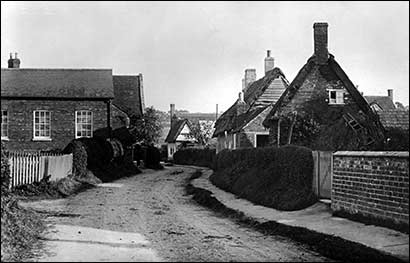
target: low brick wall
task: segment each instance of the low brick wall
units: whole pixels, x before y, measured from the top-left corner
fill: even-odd
[[[409,222],[409,152],[362,152],[340,151],[333,154],[332,201],[332,210],[341,214],[348,214],[372,220],[375,222],[387,226],[395,225],[408,230]]]

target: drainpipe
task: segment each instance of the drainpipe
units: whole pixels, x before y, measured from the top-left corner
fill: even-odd
[[[112,100],[108,100],[107,103],[107,124],[108,132],[108,136],[111,140],[112,136],[112,131],[110,123],[111,112],[111,108]]]
[[[277,135],[277,146],[280,147],[280,127],[281,119],[278,120]]]

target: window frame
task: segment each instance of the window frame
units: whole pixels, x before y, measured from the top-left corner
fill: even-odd
[[[51,129],[52,131],[51,122],[51,111],[47,110],[34,110],[33,113],[33,140],[36,141],[50,141],[51,139]],[[38,116],[39,120],[38,125],[47,125],[47,122],[41,123],[40,121],[41,113],[44,112],[45,121],[46,120],[47,120],[46,116],[48,112],[49,118],[48,116],[49,136],[36,136],[36,113],[37,113],[40,115]],[[40,133],[41,129],[39,128],[38,130],[40,135]]]
[[[1,112],[1,140],[9,140],[9,136],[8,138],[9,132],[9,116],[8,109],[2,109]],[[4,124],[3,113],[4,112],[6,112],[5,117],[6,115],[6,121]],[[5,125],[5,130],[6,134],[7,135],[3,136],[3,128]]]
[[[346,92],[342,89],[328,89],[328,104],[331,105],[344,105],[345,103],[344,99],[345,93]],[[333,99],[331,98],[332,94],[332,92],[334,92],[335,98]]]
[[[82,138],[92,138],[93,136],[93,131],[94,127],[93,122],[93,112],[90,110],[78,110],[76,111],[75,112],[75,139]],[[80,113],[90,113],[90,123],[79,123],[78,120],[78,114]],[[79,130],[78,129],[78,125],[91,125],[90,132],[90,136],[82,135],[82,132],[87,131],[87,130],[82,127],[80,131],[81,135],[79,137],[77,134]]]

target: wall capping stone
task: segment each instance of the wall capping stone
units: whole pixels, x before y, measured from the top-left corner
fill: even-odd
[[[338,151],[333,154],[335,156],[365,156],[370,157],[368,156],[381,157],[398,157],[409,158],[409,152],[405,151]]]

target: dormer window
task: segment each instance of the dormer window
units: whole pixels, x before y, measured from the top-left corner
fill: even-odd
[[[329,104],[344,104],[344,90],[340,89],[335,89],[333,90],[328,90],[329,94]]]

